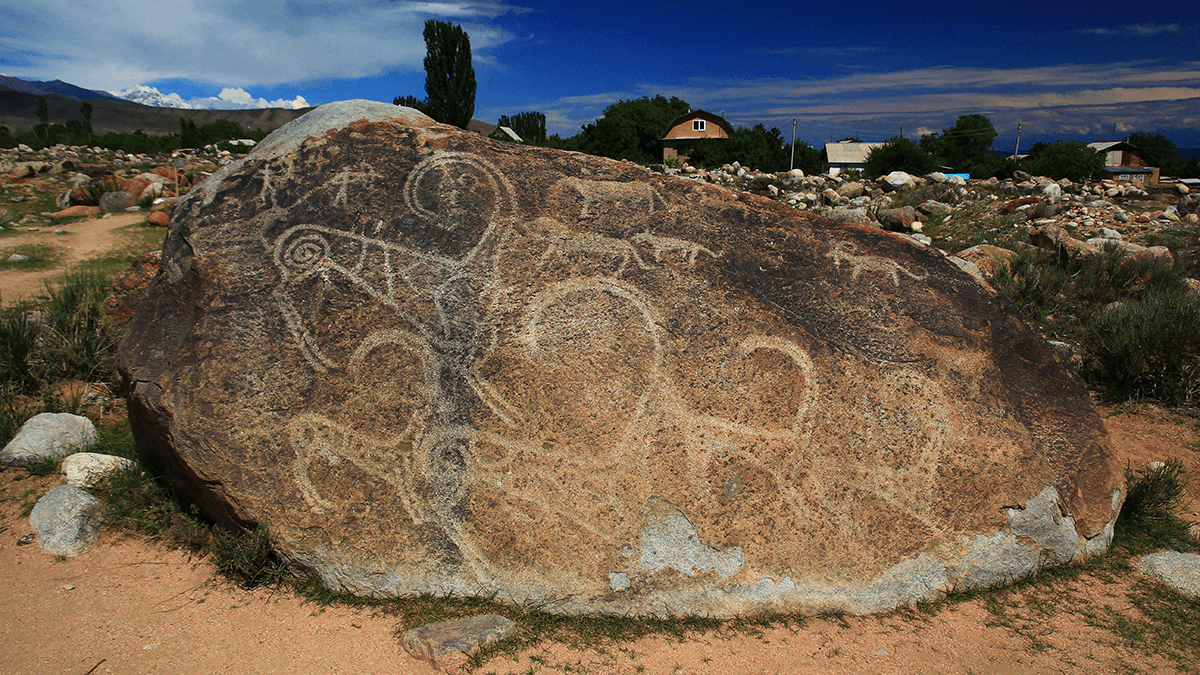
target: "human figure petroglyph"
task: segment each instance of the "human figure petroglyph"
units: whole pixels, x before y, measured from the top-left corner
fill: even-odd
[[[851,280],[856,282],[863,271],[879,273],[890,278],[895,286],[899,286],[899,274],[903,274],[915,280],[925,279],[927,275],[918,275],[911,272],[893,260],[877,256],[865,255],[859,255],[855,253],[856,248],[851,242],[837,242],[825,256],[831,258],[835,266],[839,267],[844,263],[849,264],[852,268]]]
[[[461,517],[459,507],[475,489],[499,491],[513,512],[549,512],[615,547],[630,541],[629,524],[639,522],[639,505],[651,496],[652,440],[663,429],[678,430],[690,448],[687,490],[711,500],[724,486],[710,484],[710,468],[731,457],[765,475],[800,523],[826,514],[848,535],[856,527],[838,490],[841,467],[811,437],[822,391],[813,357],[800,341],[752,332],[717,357],[734,361],[769,352],[779,353],[796,386],[794,417],[784,426],[766,426],[693,408],[682,393],[671,338],[657,302],[637,285],[643,275],[667,283],[683,284],[679,270],[722,255],[698,243],[643,231],[626,239],[568,229],[551,218],[524,230],[545,232],[521,242],[528,262],[549,272],[528,291],[505,286],[502,257],[512,250],[517,206],[508,180],[488,162],[464,155],[440,152],[415,167],[401,187],[410,214],[399,214],[396,223],[419,222],[448,234],[430,244],[408,243],[383,221],[362,222],[349,228],[314,223],[291,226],[268,242],[280,279],[275,298],[299,349],[316,372],[345,377],[375,368],[381,354],[403,354],[420,376],[410,413],[392,436],[361,432],[345,422],[314,414],[299,415],[289,427],[289,440],[296,452],[292,475],[309,506],[320,513],[345,508],[313,482],[315,463],[348,464],[390,486],[415,522],[439,522],[481,580],[490,574],[486,557]],[[646,351],[617,364],[631,371],[620,383],[635,383],[627,398],[608,398],[597,384],[595,404],[615,422],[614,431],[590,434],[600,440],[584,449],[531,431],[528,403],[482,375],[480,361],[503,339],[522,350],[531,367],[581,371],[582,362],[554,360],[577,358],[592,334],[611,329],[608,324],[592,325],[576,311],[591,298],[601,312],[611,306]],[[928,523],[889,480],[922,494],[928,487],[928,466],[937,456],[925,451],[917,462],[925,468],[853,466],[855,486]],[[384,323],[364,336],[314,328],[321,304],[311,301],[311,293],[348,293],[383,311]],[[641,204],[652,214],[656,197],[651,187],[564,178],[555,188],[580,200],[586,217],[604,216],[600,203]],[[888,259],[857,255],[852,247],[839,243],[827,254],[837,265],[850,264],[855,281],[864,270],[890,277],[898,285],[898,273],[920,278]],[[353,185],[382,180],[367,170],[347,173],[330,189],[332,201],[344,200]],[[522,307],[515,325],[481,329],[508,306]],[[568,429],[589,423],[582,418],[557,423]],[[815,484],[812,475],[830,476],[828,484]]]

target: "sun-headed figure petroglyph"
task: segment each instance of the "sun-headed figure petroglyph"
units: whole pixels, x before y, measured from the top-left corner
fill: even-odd
[[[712,477],[718,466],[731,461],[756,473],[783,499],[797,524],[825,515],[849,536],[856,527],[842,494],[847,486],[891,504],[921,523],[931,522],[908,495],[929,496],[941,437],[930,429],[912,465],[891,465],[880,448],[899,441],[887,432],[888,414],[920,419],[923,410],[864,392],[864,410],[881,409],[861,461],[834,460],[812,431],[822,412],[821,368],[801,337],[768,334],[732,321],[729,344],[715,338],[695,343],[707,359],[739,375],[722,382],[685,382],[680,370],[682,344],[668,327],[677,322],[651,288],[678,288],[701,294],[703,281],[683,280],[683,272],[723,257],[717,248],[661,234],[644,223],[627,239],[576,226],[576,221],[640,209],[639,218],[656,213],[659,198],[649,185],[569,178],[556,182],[549,197],[565,201],[565,211],[522,223],[512,185],[493,165],[475,156],[442,152],[417,164],[399,186],[406,211],[387,221],[295,223],[264,241],[279,276],[273,297],[297,347],[317,374],[345,384],[350,399],[391,405],[396,417],[386,433],[314,413],[297,415],[288,426],[288,440],[295,452],[291,476],[312,511],[329,514],[345,507],[322,484],[320,476],[338,470],[362,471],[387,485],[414,523],[438,522],[480,580],[490,577],[487,546],[460,515],[473,494],[522,523],[553,517],[585,539],[615,548],[634,542],[643,504],[655,496],[654,468],[661,436],[676,435],[690,454],[675,488],[710,506],[730,488]],[[754,377],[761,368],[772,369],[755,395],[786,411],[770,422],[757,418],[750,402],[735,416],[717,407],[698,407],[692,389],[729,387],[724,399],[739,401],[738,377]],[[853,281],[865,273],[920,278],[889,259],[857,254],[851,245],[839,242],[827,255],[838,265],[849,264]],[[367,187],[387,185],[387,178],[366,169],[339,172],[323,198],[340,205]],[[490,353],[506,349],[504,365],[528,381],[514,386],[508,372],[485,374]],[[509,280],[507,256],[519,253],[533,280]],[[373,394],[390,375],[406,379],[400,395]],[[938,395],[927,383],[904,381],[909,390]],[[771,376],[787,380],[773,392]]]
[[[831,259],[837,268],[846,263],[852,268],[851,281],[857,281],[863,272],[877,273],[889,278],[895,286],[899,287],[899,275],[903,274],[914,280],[921,280],[927,277],[923,274],[919,275],[911,272],[894,260],[878,256],[866,255],[857,255],[855,246],[849,242],[837,242],[825,256]]]

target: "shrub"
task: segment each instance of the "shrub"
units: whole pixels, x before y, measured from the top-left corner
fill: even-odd
[[[1086,354],[1084,374],[1090,381],[1106,387],[1111,395],[1124,399],[1154,398],[1169,404],[1188,404],[1197,400],[1200,393],[1200,299],[1177,292],[1152,293],[1141,301],[1129,301],[1094,313],[1081,332],[1081,342]]]
[[[1103,172],[1105,164],[1105,156],[1081,142],[1067,142],[1059,141],[1041,148],[1026,161],[1023,167],[1032,174],[1050,177],[1056,180],[1066,178],[1076,182],[1083,181],[1097,176]]]
[[[867,170],[868,174],[875,177],[888,174],[894,171],[902,171],[916,175],[924,175],[933,171],[936,165],[934,158],[914,142],[904,137],[897,136],[891,138],[881,146],[873,149],[867,157]]]

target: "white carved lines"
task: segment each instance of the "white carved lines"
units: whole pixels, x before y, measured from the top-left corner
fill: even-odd
[[[403,199],[408,208],[441,229],[451,230],[459,226],[459,219],[466,214],[474,214],[487,203],[476,190],[482,187],[492,195],[491,213],[479,214],[488,224],[480,240],[462,262],[467,263],[493,252],[497,227],[514,224],[517,211],[514,189],[506,177],[492,164],[474,155],[456,152],[440,152],[419,164],[410,174],[403,187]],[[431,209],[429,204],[423,202],[422,185],[437,180],[437,210]]]
[[[899,286],[899,274],[903,274],[915,280],[925,279],[927,275],[919,275],[912,273],[895,261],[884,257],[868,255],[857,255],[855,246],[848,242],[837,242],[825,256],[831,258],[835,266],[839,267],[844,263],[850,264],[852,270],[851,279],[856,282],[863,271],[881,274],[890,278],[895,286]]]
[[[661,264],[663,254],[670,253],[680,254],[685,258],[689,267],[694,266],[696,262],[698,254],[704,253],[715,259],[720,257],[720,254],[714,252],[697,243],[686,240],[657,236],[647,232],[635,234],[632,238],[635,242],[644,243],[651,247],[656,261]]]
[[[632,213],[650,215],[655,214],[656,202],[661,199],[650,185],[638,182],[606,181],[591,180],[568,177],[556,182],[549,192],[549,197],[552,205],[557,207],[578,199],[581,203],[579,211],[570,215],[585,219],[601,215],[613,207],[619,206],[623,213]]]

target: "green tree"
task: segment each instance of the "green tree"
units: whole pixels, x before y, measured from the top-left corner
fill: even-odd
[[[460,26],[446,22],[427,20],[423,34],[427,49],[424,65],[426,73],[427,114],[438,121],[465,129],[472,118],[475,107],[476,84],[475,75],[471,62],[471,52],[469,36]]]
[[[84,122],[88,135],[90,145],[93,132],[92,120],[93,108],[90,102],[86,100],[81,102],[80,111],[84,118]]]
[[[746,167],[768,172],[784,171],[788,169],[789,159],[788,149],[778,128],[767,129],[764,125],[759,124],[749,128],[744,127],[736,129],[733,136],[727,139],[706,138],[697,140],[689,146],[687,153],[690,163],[700,166],[712,168],[736,161]]]
[[[511,117],[504,115],[500,116],[498,125],[510,128],[527,143],[543,143],[546,138],[546,118],[544,114],[539,112],[523,112]]]
[[[936,162],[933,156],[914,142],[901,136],[896,136],[887,140],[882,146],[872,149],[867,158],[867,171],[870,176],[876,177],[896,171],[902,171],[916,175],[924,175],[930,173],[936,166]]]
[[[1094,177],[1103,172],[1105,165],[1104,155],[1095,151],[1082,142],[1067,142],[1061,141],[1046,145],[1035,154],[1031,154],[1021,166],[1031,174],[1058,179],[1067,178],[1073,181],[1080,181]]]
[[[407,107],[415,109],[427,115],[429,114],[429,99],[418,99],[412,95],[406,95],[406,96],[394,98],[393,103],[394,105]]]
[[[1147,152],[1159,164],[1161,168],[1170,170],[1175,173],[1176,158],[1178,151],[1176,144],[1160,134],[1152,134],[1141,132],[1135,132],[1126,137],[1127,142]]]
[[[39,96],[36,111],[36,115],[40,120],[40,124],[37,130],[37,135],[40,137],[46,135],[48,128],[48,105],[44,96]]]
[[[814,175],[821,174],[824,170],[824,166],[823,151],[809,145],[803,141],[796,141],[794,151],[794,167],[801,170],[807,175]],[[791,159],[791,152],[789,148],[789,159]]]
[[[577,141],[579,150],[591,154],[617,159],[626,159],[644,164],[649,164],[661,160],[661,138],[671,121],[691,111],[688,103],[676,97],[666,98],[658,94],[652,99],[648,97],[618,102],[607,107],[602,116],[593,123],[584,125]]]
[[[1003,169],[1003,161],[992,152],[992,144],[997,134],[990,120],[981,114],[959,116],[954,126],[943,130],[941,134],[928,134],[921,137],[920,147],[934,157],[938,164],[951,167],[956,171],[967,173],[974,177],[990,176]]]

